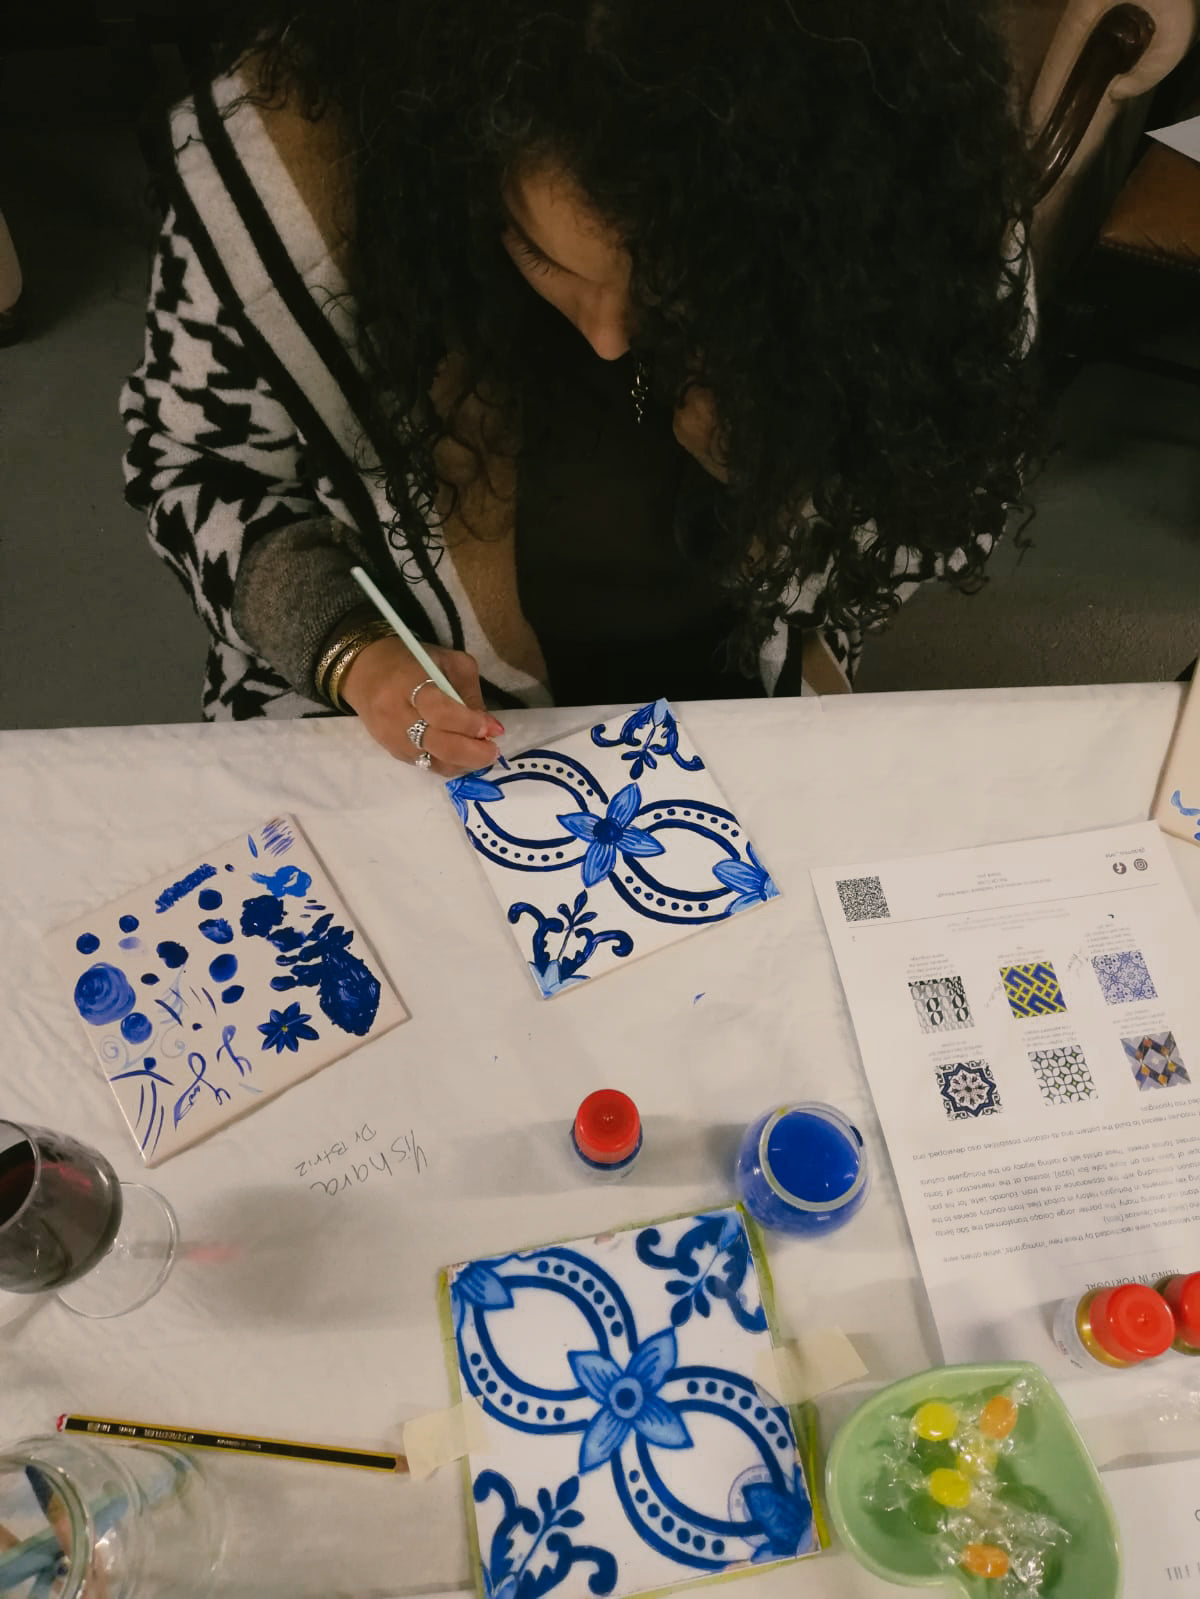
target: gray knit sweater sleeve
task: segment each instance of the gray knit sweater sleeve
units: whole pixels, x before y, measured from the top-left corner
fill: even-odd
[[[336,629],[349,623],[356,613],[372,613],[350,572],[355,564],[366,564],[366,551],[356,531],[332,518],[321,517],[290,523],[259,539],[245,554],[238,569],[233,600],[233,618],[238,631],[261,657],[286,679],[298,693],[319,701],[315,673],[322,651]]]

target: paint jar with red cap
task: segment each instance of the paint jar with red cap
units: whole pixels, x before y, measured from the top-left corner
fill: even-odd
[[[618,1180],[628,1175],[641,1149],[643,1138],[640,1116],[636,1104],[629,1096],[616,1089],[602,1089],[589,1094],[580,1105],[572,1127],[572,1146],[579,1159],[592,1175],[603,1179]]]
[[[1054,1339],[1061,1352],[1076,1366],[1089,1371],[1126,1369],[1162,1355],[1170,1348],[1176,1334],[1174,1317],[1166,1301],[1154,1288],[1133,1281],[1091,1290],[1061,1303],[1054,1319]]]
[[[1174,1275],[1157,1284],[1158,1291],[1164,1298],[1174,1317],[1177,1334],[1171,1348],[1180,1353],[1200,1356],[1200,1271],[1189,1274]]]

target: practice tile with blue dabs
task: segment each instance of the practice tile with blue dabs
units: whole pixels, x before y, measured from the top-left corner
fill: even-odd
[[[292,817],[279,817],[210,851],[203,857],[48,936],[47,943],[69,985],[70,999],[148,1166],[157,1164],[409,1017]]]
[[[604,723],[447,783],[447,791],[476,851],[541,996],[549,998],[643,955],[776,897],[779,889],[666,701],[661,699]]]
[[[817,1478],[814,1419],[808,1406],[789,1409],[768,1393],[773,1346],[755,1246],[739,1206],[456,1265],[445,1273],[443,1302],[454,1378],[483,1407],[488,1425],[487,1451],[468,1458],[469,1514],[476,1528],[480,1599],[589,1599],[610,1595],[617,1599],[810,1555],[822,1546],[809,1488]]]

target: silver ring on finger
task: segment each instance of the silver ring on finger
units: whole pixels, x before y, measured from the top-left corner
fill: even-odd
[[[416,709],[416,698],[425,686],[437,686],[433,678],[427,677],[414,687],[409,696],[410,708]]]
[[[423,742],[428,726],[427,720],[419,719],[407,728],[407,736],[411,743],[419,750],[423,750]]]
[[[415,766],[422,771],[427,771],[431,769],[432,761],[432,755],[427,751],[422,751],[415,762]]]

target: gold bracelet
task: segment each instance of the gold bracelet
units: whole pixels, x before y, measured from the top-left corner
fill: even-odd
[[[382,639],[396,636],[388,623],[380,619],[374,619],[343,634],[324,650],[318,662],[314,677],[318,691],[338,712],[349,713],[341,699],[340,688],[347,671],[365,647]]]

